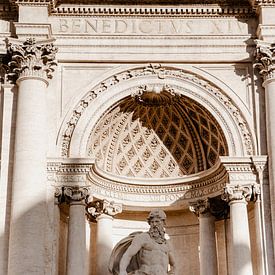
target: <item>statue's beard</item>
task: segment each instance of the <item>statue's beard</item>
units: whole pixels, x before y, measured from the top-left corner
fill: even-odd
[[[157,226],[151,226],[149,230],[149,234],[151,238],[155,240],[157,243],[161,244],[166,242],[165,235],[165,231],[163,227],[164,226],[160,226],[156,225]]]

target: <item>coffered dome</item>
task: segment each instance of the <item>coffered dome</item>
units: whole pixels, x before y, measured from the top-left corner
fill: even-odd
[[[162,90],[161,92],[150,93],[144,92],[141,94],[137,93],[133,98],[129,96],[114,106],[105,113],[91,132],[88,147],[88,155],[95,157],[99,167],[105,171],[117,175],[131,177],[150,178],[179,177],[196,173],[206,170],[213,166],[217,161],[219,156],[226,155],[228,151],[224,135],[216,120],[205,108],[190,98],[180,95],[175,95]]]

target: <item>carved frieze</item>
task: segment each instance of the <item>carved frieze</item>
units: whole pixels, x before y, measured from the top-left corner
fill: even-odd
[[[275,43],[268,43],[263,41],[257,40],[256,41],[255,62],[254,67],[258,69],[259,70],[259,74],[262,76],[265,81],[271,79],[275,79]]]
[[[23,43],[17,40],[11,39],[7,40],[7,57],[9,61],[8,65],[10,68],[10,72],[8,72],[8,79],[15,80],[21,77],[37,77],[42,78],[46,80],[52,78],[52,73],[54,72],[54,68],[57,64],[55,60],[55,55],[58,49],[53,45],[52,41],[36,42],[34,38],[29,38]]]

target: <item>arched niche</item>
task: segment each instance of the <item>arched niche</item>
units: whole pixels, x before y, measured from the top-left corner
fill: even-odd
[[[145,66],[138,66],[122,70],[118,69],[99,79],[95,82],[75,100],[74,107],[67,113],[60,130],[58,140],[58,146],[62,157],[88,157],[87,146],[90,138],[91,132],[102,116],[117,103],[137,92],[141,86],[154,87],[162,87],[167,86],[183,98],[188,99],[205,109],[210,114],[220,127],[225,139],[229,156],[242,156],[253,155],[256,153],[255,138],[247,119],[249,115],[242,102],[235,97],[232,98],[227,95],[233,92],[229,90],[225,92],[225,86],[209,76],[202,75],[203,73],[191,67],[185,68],[178,68],[170,66],[153,65],[152,64]]]

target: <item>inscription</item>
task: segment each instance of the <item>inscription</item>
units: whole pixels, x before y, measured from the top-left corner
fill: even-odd
[[[249,30],[247,21],[241,22],[235,19],[158,19],[122,19],[108,18],[104,19],[98,18],[52,18],[53,29],[54,33],[63,34],[101,35],[178,35],[223,35],[227,34],[235,35],[248,34],[253,30]]]

